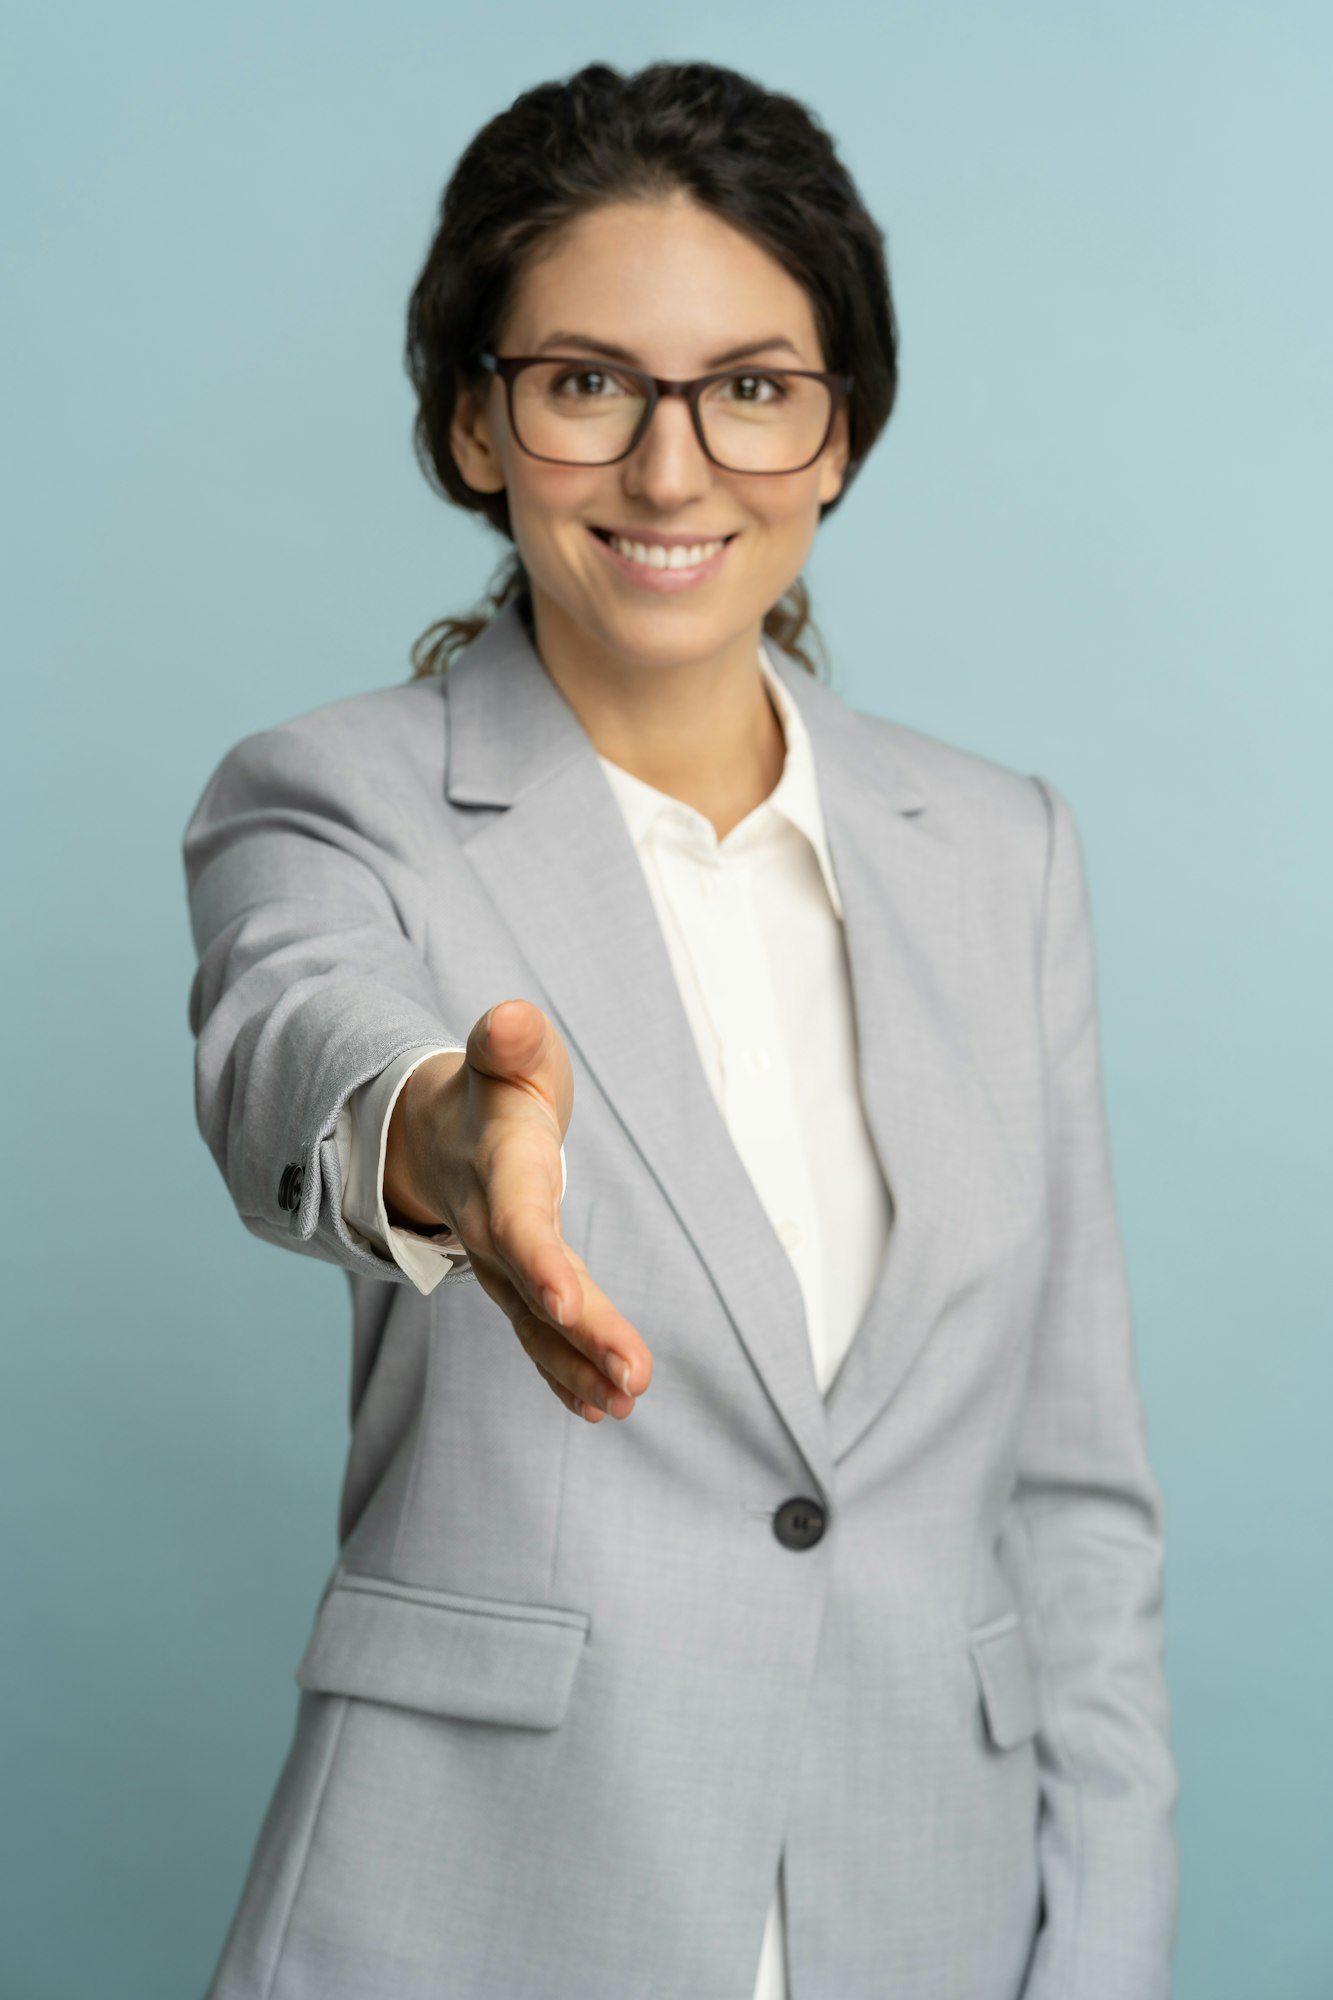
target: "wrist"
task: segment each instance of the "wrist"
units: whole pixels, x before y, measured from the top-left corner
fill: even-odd
[[[464,1050],[442,1052],[423,1061],[410,1072],[395,1101],[386,1140],[383,1179],[383,1192],[387,1218],[391,1226],[419,1229],[442,1229],[452,1226],[429,1198],[430,1166],[436,1150],[435,1142],[442,1108],[442,1095],[467,1060]]]

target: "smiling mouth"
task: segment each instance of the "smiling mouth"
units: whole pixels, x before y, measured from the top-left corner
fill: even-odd
[[[730,534],[723,536],[702,536],[688,546],[707,546],[714,541],[728,543],[735,538],[740,531],[734,531]],[[614,536],[611,531],[589,524],[593,533],[601,540],[609,544],[614,538],[633,542],[636,538],[632,536]],[[653,542],[648,542],[646,546],[654,546]],[[670,544],[658,545],[670,548]]]

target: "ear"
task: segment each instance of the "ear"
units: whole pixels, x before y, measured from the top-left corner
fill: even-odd
[[[501,385],[491,377],[479,395],[469,389],[461,370],[455,369],[456,399],[450,430],[450,446],[458,469],[466,485],[476,492],[491,493],[504,490],[506,479],[490,416],[497,394],[504,394]]]
[[[840,404],[832,434],[819,461],[819,498],[821,505],[826,505],[838,497],[843,485],[850,456],[850,414],[847,402],[844,398]]]

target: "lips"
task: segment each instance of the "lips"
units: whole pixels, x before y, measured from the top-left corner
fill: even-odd
[[[613,537],[632,542],[637,540],[647,546],[703,546],[714,541],[728,542],[736,538],[737,530],[728,535],[704,535],[680,536],[665,542],[642,531],[635,533],[624,533],[603,528],[593,524],[587,524],[598,538],[609,543]]]
[[[705,587],[718,575],[726,561],[731,543],[739,534],[711,537],[717,545],[711,554],[698,561],[687,561],[685,566],[674,565],[669,559],[645,561],[628,554],[612,540],[612,531],[585,523],[592,535],[602,545],[606,563],[635,590],[658,595],[673,595]],[[688,540],[682,545],[687,548],[699,545]],[[679,542],[664,547],[682,547]]]

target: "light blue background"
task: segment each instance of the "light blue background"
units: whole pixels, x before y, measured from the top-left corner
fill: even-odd
[[[876,455],[821,537],[808,574],[839,690],[860,704],[1058,782],[1080,820],[1093,892],[1113,1148],[1152,1445],[1168,1513],[1168,1664],[1183,1785],[1179,2000],[1315,2000],[1333,1990],[1328,1279],[1329,757],[1329,13],[1314,6],[901,5],[786,12],[733,4],[646,10],[533,7],[140,4],[30,10],[10,31],[4,104],[5,767],[8,1330],[3,1404],[5,1837],[0,1990],[22,2000],[177,2000],[204,1990],[295,1715],[294,1670],[334,1548],[345,1434],[349,1307],[342,1273],[261,1244],[243,1229],[194,1123],[181,829],[209,771],[239,736],[343,695],[407,678],[408,644],[433,617],[472,605],[503,548],[431,495],[411,459],[402,316],[448,172],[473,131],[524,87],[592,61],[707,56],[803,96],[829,125],[885,232],[902,331],[902,400]]]

